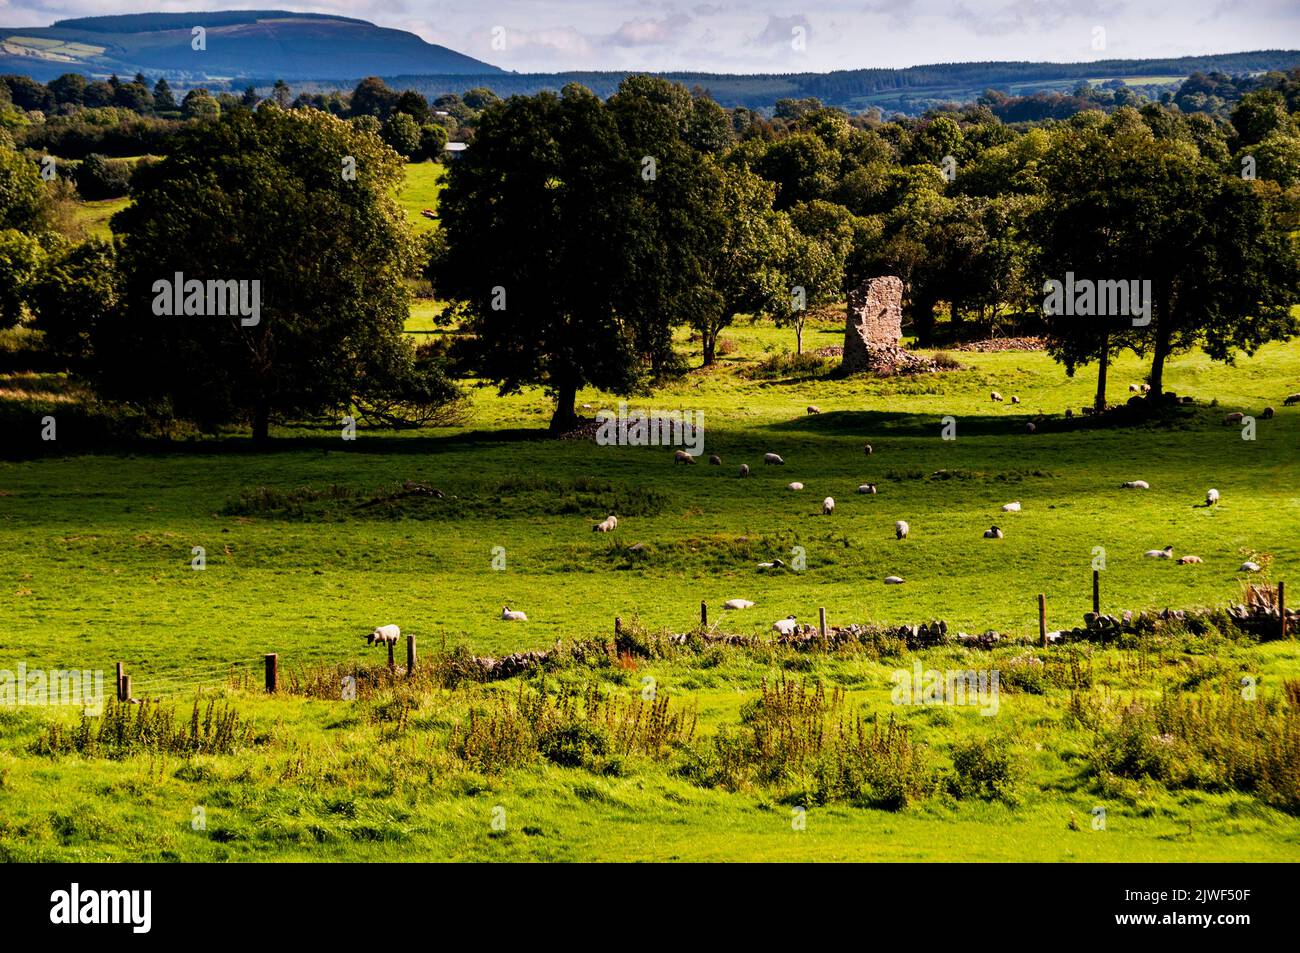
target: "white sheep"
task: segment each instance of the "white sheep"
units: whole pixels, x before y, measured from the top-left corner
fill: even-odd
[[[791,615],[786,618],[773,622],[772,629],[781,635],[788,636],[794,635],[799,630],[795,615]]]
[[[709,460],[709,465],[718,466],[722,465],[722,461],[721,457],[715,454],[716,455],[710,455]]]
[[[869,456],[873,454],[873,448],[871,444],[866,444],[864,447],[864,454]]]
[[[1194,555],[1186,555],[1179,558],[1177,561],[1179,565],[1195,564],[1199,564],[1203,563],[1203,559],[1201,557]]]
[[[785,462],[779,454],[773,453],[765,453],[764,458],[764,463],[770,465],[784,465]]]
[[[1261,417],[1264,419],[1271,419],[1274,417],[1276,412],[1274,407],[1270,406],[1266,406],[1261,413]]]
[[[1128,387],[1128,391],[1131,393],[1138,393],[1140,390],[1140,386],[1135,383],[1131,383]]]
[[[1238,570],[1244,572],[1257,572],[1261,570],[1261,565],[1253,561],[1245,561]]]
[[[900,520],[895,523],[896,538],[900,540],[907,538],[910,532],[910,526],[906,521]]]
[[[750,472],[750,467],[746,464],[742,464],[739,468],[739,476],[743,478],[748,476]]]
[[[823,500],[822,509],[822,515],[829,515],[833,513],[835,506],[835,502],[833,498],[828,496]]]
[[[689,464],[693,464],[696,462],[692,454],[684,450],[678,449],[674,455],[674,463]]]
[[[501,619],[505,621],[527,621],[527,615],[522,611],[509,610],[508,606],[504,606],[502,612]]]
[[[1143,480],[1137,480],[1133,481],[1129,481],[1122,484],[1122,488],[1133,489],[1141,489],[1145,490],[1150,488],[1149,483]]]
[[[1233,412],[1226,415],[1224,419],[1224,424],[1226,425],[1242,423],[1244,416],[1243,412]]]
[[[861,494],[868,494],[873,495],[877,493],[877,489],[876,484],[872,483],[858,485],[857,492]]]
[[[1173,557],[1173,546],[1171,545],[1159,550],[1147,550],[1143,555],[1148,558],[1161,558],[1168,559]]]
[[[1220,494],[1218,490],[1214,488],[1212,488],[1207,491],[1206,498],[1206,507],[1211,506],[1219,502]]]
[[[809,405],[807,408],[807,413],[811,415],[821,414],[820,408],[814,405]]]
[[[790,490],[795,491],[800,491],[804,489],[804,483],[795,481],[797,482],[792,482],[786,487]]]
[[[608,533],[613,531],[617,526],[617,518],[611,514],[606,519],[592,527],[594,532]]]
[[[744,599],[730,599],[725,602],[723,608],[729,610],[744,610],[752,607],[756,604],[752,601]]]
[[[1141,386],[1141,393],[1149,393],[1151,390],[1151,385],[1148,383],[1143,383]]]
[[[1020,398],[1016,395],[1012,395],[1009,401],[1013,404],[1020,404]]]
[[[1287,396],[1284,400],[1284,406],[1291,406],[1296,404],[1300,404],[1300,393],[1295,393]]]
[[[387,624],[375,628],[367,637],[367,643],[372,644],[383,643],[390,644],[394,644],[400,639],[400,630],[398,626],[394,624]]]
[[[1004,538],[1004,534],[1002,530],[995,525],[983,532],[983,537],[987,539],[1000,539]]]
[[[990,394],[990,398],[992,401],[999,402],[1003,401],[1003,397],[1000,393],[996,391],[992,391]]]
[[[885,577],[884,583],[890,585],[896,585],[901,584],[904,582],[903,578],[895,575]]]
[[[1020,512],[1022,508],[1020,501],[1015,501],[1003,505],[1000,511],[1007,512]]]
[[[1034,434],[1036,431],[1036,424],[1032,422],[1027,422],[1025,426],[1025,432],[1028,434]]]

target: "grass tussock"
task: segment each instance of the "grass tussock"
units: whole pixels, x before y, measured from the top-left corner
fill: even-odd
[[[189,720],[178,720],[175,709],[154,701],[141,701],[138,705],[109,699],[101,716],[83,715],[77,724],[70,727],[57,723],[49,725],[33,746],[34,753],[45,755],[77,753],[87,756],[119,759],[142,753],[189,755],[203,754],[220,755],[234,754],[255,744],[253,725],[229,705],[210,699],[205,707],[196,699]]]
[[[622,774],[624,758],[637,755],[656,759],[691,741],[697,724],[694,711],[674,711],[667,696],[621,698],[591,685],[581,691],[569,690],[558,693],[530,692],[522,683],[515,695],[499,699],[485,711],[472,707],[466,720],[452,729],[448,744],[450,752],[480,772],[496,773],[531,762],[539,756],[556,765],[607,774]]]
[[[1296,704],[1300,686],[1287,686],[1282,694],[1247,698],[1242,692],[1219,695],[1166,693],[1152,703],[1134,701],[1119,707],[1090,695],[1074,694],[1070,709],[1077,721],[1095,731],[1089,762],[1092,772],[1104,782],[1114,779],[1134,780],[1151,779],[1172,787],[1216,792],[1237,791],[1255,795],[1263,802],[1293,814],[1300,813],[1300,705]]]

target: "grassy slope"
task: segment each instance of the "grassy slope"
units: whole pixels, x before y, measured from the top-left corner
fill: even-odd
[[[757,324],[730,329],[738,355],[633,405],[704,410],[707,451],[723,455],[725,467],[672,467],[670,451],[525,439],[517,428],[544,428],[550,407],[540,391],[500,399],[490,389],[474,390],[474,419],[464,431],[358,437],[284,430],[276,452],[254,456],[230,441],[213,450],[158,456],[92,456],[0,464],[0,667],[106,667],[125,660],[139,694],[172,696],[184,707],[198,685],[219,686],[229,666],[258,678],[260,653],[278,650],[285,670],[316,660],[379,659],[357,635],[392,620],[430,647],[444,641],[491,653],[610,633],[614,614],[681,632],[697,618],[698,602],[746,596],[759,607],[725,622],[731,630],[758,631],[791,611],[808,620],[826,605],[833,621],[946,619],[961,629],[1032,633],[1035,592],[1048,593],[1052,626],[1073,625],[1086,607],[1092,546],[1107,547],[1106,608],[1222,603],[1237,595],[1243,547],[1273,554],[1273,578],[1296,579],[1300,408],[1281,408],[1281,396],[1300,389],[1300,345],[1274,345],[1231,369],[1188,355],[1169,368],[1169,387],[1221,402],[1184,429],[1021,434],[1026,414],[1087,403],[1091,379],[1069,380],[1042,354],[961,355],[970,370],[911,382],[751,380],[742,372],[766,353],[788,349],[793,335]],[[899,713],[943,759],[953,741],[981,734],[1008,736],[1032,770],[1022,808],[936,801],[898,814],[840,806],[811,809],[806,833],[791,831],[790,810],[766,793],[702,790],[649,763],[618,779],[539,765],[490,779],[456,767],[443,749],[442,731],[465,712],[461,696],[427,698],[412,731],[392,736],[366,702],[355,717],[338,703],[277,699],[228,689],[273,743],[232,758],[41,759],[25,753],[46,713],[0,713],[0,858],[487,858],[1295,860],[1300,857],[1300,822],[1242,795],[1168,792],[1153,784],[1103,794],[1082,773],[1087,734],[1061,724],[1067,696],[1004,694],[999,718],[921,708]],[[294,521],[216,515],[240,487],[344,484],[368,490],[405,479],[428,481],[460,499],[429,519]],[[698,706],[702,735],[732,722],[770,668],[740,657],[712,666],[657,662],[606,686],[631,693],[648,672],[670,696]],[[508,479],[569,481],[586,475],[610,483],[636,508],[643,489],[657,493],[654,515],[625,515],[614,539],[589,532],[605,505],[574,506],[575,493],[498,487]],[[854,704],[887,712],[891,662],[818,658],[809,674],[852,687]],[[1230,668],[1258,675],[1263,692],[1300,673],[1300,645],[1220,646]],[[1197,659],[1175,655],[1158,678],[1103,677],[1115,693],[1151,695]],[[1218,421],[1231,408],[1257,412],[1268,402],[1280,411],[1252,444]],[[785,576],[757,575],[753,562],[804,545],[809,569]],[[652,544],[651,559],[634,569],[614,569],[609,547],[637,540]],[[1201,567],[1142,560],[1141,551],[1168,543],[1206,558]],[[922,653],[926,667],[982,666],[984,657],[951,648]],[[1110,812],[1107,832],[1090,831],[1087,812],[1099,802]],[[524,626],[496,620],[504,602],[530,613]],[[488,823],[493,806],[506,807],[509,832],[495,836]],[[1118,392],[1143,369],[1127,359],[1114,372]],[[969,480],[916,479],[941,468],[971,471]],[[914,537],[902,544],[891,538],[894,519],[909,519]],[[942,415],[958,418],[957,441],[937,438]],[[1019,408],[987,401],[992,388],[1022,396]],[[208,810],[209,832],[190,831],[192,806]],[[1210,485],[1224,493],[1220,508],[1195,508]],[[193,545],[207,548],[207,571],[188,568]],[[812,347],[837,341],[836,327],[811,331]],[[758,465],[766,449],[786,456],[784,469]],[[993,521],[1008,529],[1001,543],[979,538]],[[1119,482],[1143,477],[1150,492],[1120,491]],[[834,517],[815,515],[826,494],[839,501]],[[508,552],[504,573],[489,566],[495,545]],[[881,484],[875,498],[851,492],[867,479]],[[1095,657],[1099,672],[1118,664],[1113,650]],[[997,506],[1015,498],[1025,507],[1010,519]],[[610,407],[614,399],[588,391],[579,400]],[[909,580],[899,588],[879,583],[895,571]],[[755,473],[743,482],[733,468],[745,460]]]

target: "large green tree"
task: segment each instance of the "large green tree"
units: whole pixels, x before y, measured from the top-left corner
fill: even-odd
[[[556,399],[550,429],[561,433],[576,425],[575,401],[578,388],[589,385],[626,393],[637,379],[636,337],[619,307],[632,246],[633,223],[627,213],[641,179],[639,160],[628,153],[609,108],[586,88],[570,84],[557,96],[548,92],[489,105],[482,114],[474,144],[452,166],[439,204],[445,250],[433,267],[436,288],[444,295],[457,301],[473,338],[467,358],[505,394],[529,385],[543,385]]]
[[[210,426],[248,420],[257,440],[265,440],[272,416],[313,415],[343,409],[370,386],[388,388],[394,375],[412,367],[413,354],[402,332],[410,303],[404,279],[414,270],[414,245],[407,222],[393,197],[404,171],[401,159],[373,135],[317,110],[284,110],[266,104],[255,112],[236,110],[211,123],[181,132],[165,160],[140,170],[133,184],[133,204],[113,217],[113,229],[121,235],[122,308],[116,316],[96,321],[92,331],[93,377],[105,395],[149,404],[168,405],[174,413]],[[251,325],[242,315],[160,315],[158,281],[173,281],[177,274],[187,280],[231,282],[260,282],[260,322]]]

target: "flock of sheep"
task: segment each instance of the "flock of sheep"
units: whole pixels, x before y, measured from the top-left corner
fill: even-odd
[[[384,625],[373,630],[366,638],[372,644],[395,644],[401,634],[397,625]],[[787,636],[798,630],[795,615],[774,622],[772,629]],[[617,529],[619,522],[616,515],[612,514],[592,526],[592,532],[609,533]],[[1157,559],[1174,559],[1174,547],[1170,545],[1163,548],[1145,551],[1143,557]],[[527,614],[504,605],[500,617],[504,621],[527,621]],[[750,600],[737,598],[728,600],[722,606],[728,610],[742,610],[751,608],[756,604]],[[673,464],[694,465],[697,461],[691,453],[680,449],[674,452]],[[912,528],[905,519],[895,522],[895,538],[900,541],[908,538]],[[1003,539],[1006,533],[995,523],[982,533],[984,539]],[[783,466],[786,462],[780,454],[769,452],[763,455],[764,465]],[[1123,482],[1120,488],[1150,490],[1149,482],[1141,479]],[[1217,488],[1207,490],[1204,506],[1209,507],[1220,503],[1220,494]],[[822,500],[821,513],[829,516],[835,512],[834,497],[827,496]],[[1179,565],[1204,563],[1198,555],[1186,554],[1176,559]],[[876,495],[876,483],[863,483],[856,488],[859,494]],[[1019,500],[1002,505],[1001,510],[1008,513],[1019,513],[1023,507]],[[1254,561],[1246,561],[1239,567],[1241,572],[1258,572],[1262,567]],[[760,569],[783,568],[784,564],[780,559],[758,565]],[[1300,405],[1300,392],[1286,397],[1284,406]],[[1240,423],[1244,415],[1240,412],[1227,415],[1225,423]],[[888,585],[903,584],[903,578],[892,574],[883,580]],[[1149,392],[1149,385],[1131,384],[1129,390],[1134,393]],[[741,464],[737,475],[743,479],[751,474],[749,464]],[[786,485],[790,491],[802,491],[805,485],[796,480]],[[721,456],[709,455],[708,464],[722,466]],[[990,399],[1000,402],[1005,399],[998,391],[992,391]],[[1274,408],[1268,406],[1261,415],[1267,419],[1274,415]],[[863,453],[871,456],[874,450],[871,444],[865,444]],[[808,406],[808,414],[821,414],[819,407]],[[1020,398],[1013,394],[1010,399],[1011,404],[1020,404]],[[1031,422],[1027,427],[1032,434],[1034,426]]]

